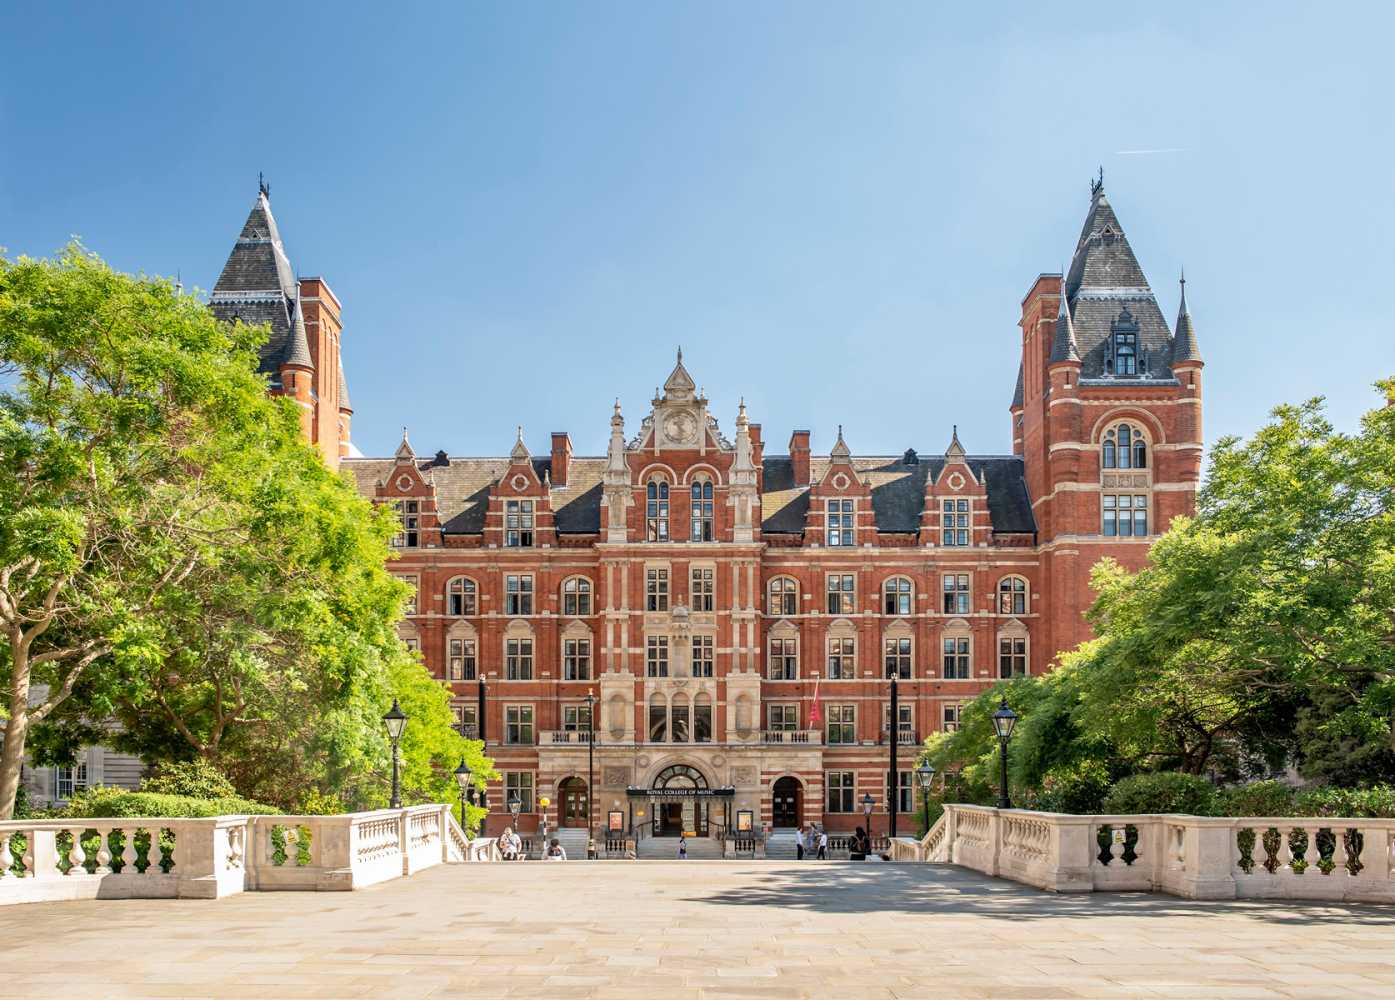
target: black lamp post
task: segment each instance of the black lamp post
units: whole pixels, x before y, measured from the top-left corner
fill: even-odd
[[[408,718],[402,711],[396,699],[394,699],[391,709],[382,717],[392,745],[392,786],[390,808],[401,808],[399,742]]]
[[[466,807],[467,797],[473,805],[474,796],[473,777],[463,758],[461,762],[453,773],[460,792],[461,826],[468,836]]]
[[[1008,787],[1008,773],[1007,746],[1018,718],[1017,714],[1011,710],[1004,696],[1001,700],[1000,707],[991,717],[1000,745],[1001,770],[1000,775],[1000,796],[998,805],[1000,809],[1013,809],[1009,796]]]
[[[586,697],[587,713],[588,778],[587,787],[587,815],[588,855],[589,857],[594,840],[593,811],[594,771],[594,708],[595,698],[593,689],[589,689]]]
[[[890,749],[890,780],[887,785],[890,790],[888,837],[896,838],[900,790],[898,758],[899,742],[899,705],[897,676],[894,672],[890,679],[890,704],[889,713]]]
[[[915,771],[921,787],[923,804],[925,812],[925,826],[927,833],[930,825],[929,812],[929,801],[935,769],[927,762],[918,766]]]
[[[869,793],[865,793],[861,801],[863,809],[866,825],[865,832],[867,839],[867,845],[868,851],[870,854],[871,846],[872,831],[870,817],[873,811],[875,803],[873,796]]]

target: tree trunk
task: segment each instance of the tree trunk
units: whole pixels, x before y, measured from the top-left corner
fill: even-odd
[[[10,718],[6,721],[3,743],[0,747],[0,821],[12,820],[20,780],[29,720],[29,667],[27,651],[21,652],[18,644],[11,644],[13,658],[13,684],[9,707]]]

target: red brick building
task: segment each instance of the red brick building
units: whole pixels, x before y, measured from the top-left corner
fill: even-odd
[[[959,706],[1001,677],[1046,671],[1057,655],[1087,637],[1088,571],[1105,554],[1136,567],[1173,516],[1192,510],[1201,464],[1201,360],[1184,296],[1174,336],[1099,184],[1066,274],[1038,276],[1021,305],[1021,366],[1010,410],[1012,452],[1003,456],[968,453],[955,430],[936,454],[856,455],[839,432],[828,456],[813,456],[809,430],[793,430],[784,455],[768,454],[762,427],[739,408],[728,436],[679,359],[631,433],[616,401],[605,456],[574,456],[567,432],[554,432],[548,454],[532,455],[520,432],[508,455],[495,458],[419,457],[405,437],[393,458],[345,458],[364,495],[398,506],[402,522],[393,569],[417,590],[403,636],[451,689],[462,728],[483,737],[505,780],[490,796],[496,805],[518,795],[525,830],[537,826],[539,797],[550,797],[549,822],[584,826],[592,766],[596,825],[613,810],[659,834],[709,830],[746,812],[757,825],[822,823],[835,832],[861,823],[860,799],[870,792],[879,817],[887,811],[889,741],[899,741],[901,810],[910,811],[915,747],[929,734],[955,725]],[[301,354],[293,321],[280,363],[283,392]],[[899,718],[889,719],[890,677],[898,678]],[[248,227],[271,220],[263,195]],[[594,698],[594,741],[589,743],[588,695]],[[347,398],[337,397],[347,436]]]

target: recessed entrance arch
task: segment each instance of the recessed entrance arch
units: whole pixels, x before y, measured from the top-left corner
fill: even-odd
[[[560,783],[558,791],[560,823],[564,827],[586,827],[588,823],[588,790],[584,779],[572,775]]]
[[[776,828],[798,827],[801,823],[802,801],[802,790],[799,780],[791,776],[784,776],[775,781],[772,790],[772,825]]]
[[[653,836],[679,836],[686,833],[704,837],[708,835],[708,798],[703,794],[709,791],[708,782],[702,772],[688,765],[676,764],[664,768],[655,777],[651,785],[655,800],[653,804]]]

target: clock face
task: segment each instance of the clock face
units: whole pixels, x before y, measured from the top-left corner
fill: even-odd
[[[697,422],[691,413],[682,412],[669,417],[665,422],[665,436],[670,443],[679,444],[694,444],[697,439]]]

